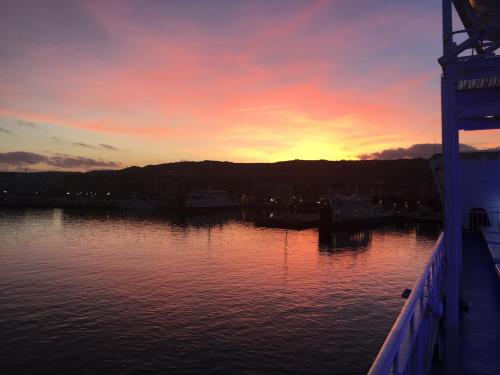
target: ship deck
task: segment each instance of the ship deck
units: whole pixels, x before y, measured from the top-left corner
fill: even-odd
[[[463,241],[463,299],[468,308],[461,313],[460,334],[460,364],[461,374],[497,374],[500,368],[500,280],[497,276],[492,258],[485,241],[481,234],[464,234]],[[437,365],[432,372],[436,374],[444,374],[446,369]]]
[[[460,346],[461,369],[463,374],[491,374],[498,373],[500,366],[500,281],[497,277],[493,261],[485,241],[481,234],[465,234],[463,241],[463,298],[469,309],[461,315]]]

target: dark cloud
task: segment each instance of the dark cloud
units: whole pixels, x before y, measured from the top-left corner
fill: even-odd
[[[105,149],[109,150],[118,151],[119,149],[113,146],[105,144],[100,144],[99,146]]]
[[[114,151],[120,151],[120,149],[111,145],[105,144],[100,144],[97,146],[81,142],[73,142],[70,144],[77,146],[88,149],[95,149],[93,150],[102,149]],[[57,137],[53,136],[51,139],[59,142],[63,142],[66,143],[66,142]]]
[[[35,128],[39,127],[34,123],[26,121],[19,120],[18,123],[21,126]]]
[[[57,154],[54,156],[47,156],[35,153],[19,151],[14,152],[0,153],[0,165],[8,167],[15,167],[38,164],[46,164],[50,166],[68,169],[79,169],[102,168],[116,168],[121,167],[119,163],[83,157],[78,157],[62,154]]]
[[[75,157],[64,155],[58,155],[56,156],[50,157],[49,162],[50,165],[63,168],[116,168],[120,166],[119,164],[111,161],[106,161],[83,157]]]
[[[407,148],[401,148],[387,149],[382,151],[369,154],[362,154],[358,156],[362,160],[387,160],[400,159],[423,158],[430,158],[433,154],[442,152],[441,144],[415,144]],[[479,151],[475,147],[465,144],[460,144],[460,150],[463,152],[468,152]]]
[[[17,166],[29,164],[29,165],[34,164],[42,163],[47,161],[47,157],[39,154],[29,152],[18,151],[12,152],[0,153],[0,164],[3,164],[13,166]]]
[[[12,133],[10,131],[2,128],[0,128],[0,132],[8,133]]]
[[[76,145],[80,147],[94,149],[97,147],[91,145],[79,142],[74,142],[73,145]]]

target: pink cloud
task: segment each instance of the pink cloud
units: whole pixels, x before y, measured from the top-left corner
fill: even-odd
[[[384,57],[384,53],[403,48],[402,43],[418,31],[421,39],[434,37],[435,15],[416,16],[403,7],[393,8],[391,14],[382,9],[359,15],[349,22],[325,24],[317,34],[306,31],[327,12],[335,12],[340,2],[318,1],[308,3],[293,12],[259,17],[247,17],[233,34],[209,33],[193,20],[170,17],[165,18],[166,28],[175,32],[161,33],[153,21],[151,25],[137,22],[132,8],[127,2],[113,3],[95,1],[84,3],[86,11],[105,33],[111,47],[102,57],[82,50],[83,59],[75,60],[72,52],[75,47],[57,45],[32,51],[32,58],[38,64],[30,64],[30,81],[13,90],[10,101],[0,108],[1,116],[82,129],[98,133],[125,134],[148,142],[152,139],[173,139],[181,141],[219,142],[220,149],[232,147],[235,127],[261,134],[262,149],[266,148],[268,132],[292,132],[289,139],[279,138],[271,145],[287,147],[312,133],[316,138],[322,133],[325,139],[344,139],[344,148],[357,147],[363,142],[355,137],[371,140],[375,143],[392,142],[383,134],[388,132],[408,137],[429,137],[425,130],[439,126],[439,94],[435,84],[439,79],[439,69],[413,71],[412,57]],[[247,147],[258,149],[259,138],[248,141]],[[187,145],[178,145],[179,149],[188,149]],[[204,145],[195,149],[200,153]]]
[[[42,113],[23,111],[18,111],[0,107],[0,117],[27,120],[39,123],[44,123],[57,126],[63,126],[96,132],[109,133],[116,133],[132,135],[157,136],[168,135],[166,134],[173,133],[168,129],[162,128],[140,127],[123,127],[115,125],[102,123],[91,123],[74,119],[63,118],[56,115]]]

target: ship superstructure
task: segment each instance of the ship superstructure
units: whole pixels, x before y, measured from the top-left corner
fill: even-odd
[[[461,163],[459,148],[460,132],[500,129],[500,57],[497,53],[500,46],[500,2],[495,0],[442,0],[443,30],[443,56],[438,60],[442,68],[441,87],[442,111],[442,195],[445,214],[444,229],[420,277],[412,289],[403,293],[407,300],[368,374],[420,374],[435,373],[458,374],[496,374],[500,368],[500,282],[495,273],[496,258],[493,250],[500,242],[500,227],[493,219],[498,209],[494,207],[500,196],[500,174],[496,174],[494,165],[483,161],[481,168],[490,168],[488,181],[473,180],[481,163]],[[453,6],[458,14],[463,25],[463,30],[453,30]],[[463,234],[464,229],[481,230],[485,236]],[[472,225],[467,221],[474,218],[481,220]],[[466,207],[465,202],[472,202],[472,207]],[[439,363],[432,360],[439,357]]]

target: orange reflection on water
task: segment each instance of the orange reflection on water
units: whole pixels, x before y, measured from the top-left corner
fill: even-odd
[[[317,230],[289,231],[256,227],[234,215],[167,219],[158,215],[111,213],[81,214],[69,211],[24,211],[0,215],[0,234],[5,241],[0,256],[0,272],[4,287],[0,286],[0,316],[9,317],[3,322],[12,340],[8,349],[12,356],[23,348],[73,359],[69,362],[104,371],[96,357],[141,368],[147,361],[154,369],[211,368],[218,365],[230,373],[243,370],[301,373],[305,371],[337,373],[366,371],[404,301],[400,297],[402,289],[412,286],[438,233],[424,235],[413,225],[385,228],[349,233],[335,233],[320,237]],[[32,333],[31,323],[43,327],[41,333]]]

